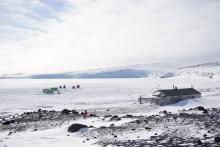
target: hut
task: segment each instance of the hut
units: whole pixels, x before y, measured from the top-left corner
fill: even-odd
[[[43,89],[43,93],[48,94],[54,94],[55,93],[60,94],[60,92],[58,88],[57,87],[53,87],[48,89]]]
[[[43,93],[48,94],[54,94],[52,89],[43,89]]]
[[[145,98],[141,96],[139,98],[139,102],[140,104],[145,103],[152,103],[158,105],[167,105],[171,104],[176,103],[182,100],[194,98],[199,98],[201,97],[201,93],[195,89],[194,88],[190,88],[178,89],[177,87],[173,89],[169,89],[159,90],[155,91],[152,95],[152,97],[146,98]]]

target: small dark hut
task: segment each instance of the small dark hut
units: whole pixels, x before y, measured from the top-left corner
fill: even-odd
[[[182,100],[194,98],[199,98],[201,97],[201,93],[193,88],[178,89],[177,87],[173,89],[159,90],[155,91],[152,96],[154,97],[147,98],[139,97],[139,101],[140,103],[144,103],[149,102],[158,105],[167,105],[172,104],[178,102]]]

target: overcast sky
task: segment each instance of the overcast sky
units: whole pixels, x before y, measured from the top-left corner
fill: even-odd
[[[220,0],[0,0],[0,73],[11,73],[26,72],[33,73],[58,72],[110,67],[124,65],[159,62],[176,61],[174,60],[188,61],[195,60],[204,61],[208,60],[213,61],[217,60],[220,56]]]

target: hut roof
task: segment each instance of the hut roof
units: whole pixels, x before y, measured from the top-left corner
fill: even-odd
[[[157,90],[160,92],[166,95],[167,96],[175,96],[188,95],[201,94],[201,93],[193,88],[187,88],[183,89],[176,89],[162,90]]]

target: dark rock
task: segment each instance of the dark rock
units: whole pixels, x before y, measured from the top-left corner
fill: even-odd
[[[96,128],[94,126],[90,125],[89,128]]]
[[[10,121],[6,121],[1,124],[5,125],[9,125],[16,122],[14,121],[16,120],[8,120]]]
[[[112,124],[111,123],[110,127],[114,127],[116,125]]]
[[[52,110],[48,112],[52,113],[55,113],[57,111],[54,110]]]
[[[202,141],[200,140],[198,140],[197,143],[198,145],[202,145]]]
[[[117,138],[117,135],[114,135],[114,138]]]
[[[153,136],[155,135],[149,137],[152,139],[153,139],[157,138],[157,136]]]
[[[110,120],[111,121],[118,121],[122,119],[117,115],[115,115],[111,117]]]
[[[105,129],[106,127],[105,126],[101,126],[100,129]]]
[[[71,111],[67,109],[63,109],[61,112],[61,114],[69,115]]]
[[[146,130],[151,130],[151,128],[149,127],[145,127]]]
[[[215,137],[214,140],[215,142],[219,143],[220,141],[220,137]]]
[[[112,117],[112,115],[104,115],[103,117],[105,118]]]
[[[72,132],[71,133],[78,131],[83,128],[88,128],[88,126],[86,125],[80,124],[74,123],[76,124],[72,124],[72,125],[68,127],[68,132]]]
[[[89,114],[89,117],[99,117],[97,115],[93,114]]]
[[[31,112],[27,112],[24,114],[29,115],[31,114]]]
[[[141,124],[141,121],[140,120],[136,120],[136,124]]]
[[[134,118],[134,116],[132,115],[127,115],[123,116],[123,118]]]
[[[202,106],[198,106],[197,109],[197,110],[202,111],[206,109]]]
[[[9,132],[8,136],[9,136],[14,132]]]
[[[75,110],[72,110],[72,114],[77,115],[79,114],[79,112]]]
[[[207,108],[206,110],[205,108],[203,111],[204,114],[207,114],[208,112]]]
[[[164,109],[163,114],[167,114],[167,111],[165,110]]]

